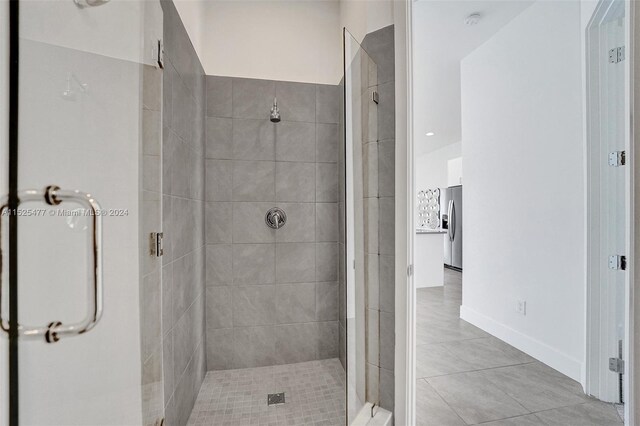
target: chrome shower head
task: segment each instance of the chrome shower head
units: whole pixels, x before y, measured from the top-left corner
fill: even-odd
[[[271,109],[270,118],[271,122],[277,123],[281,121],[281,119],[279,109],[277,105],[277,98],[274,98],[274,101],[273,106]]]

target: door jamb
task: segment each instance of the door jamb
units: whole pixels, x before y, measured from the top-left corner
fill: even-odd
[[[415,287],[412,270],[413,260],[413,235],[411,231],[414,227],[413,206],[414,201],[413,192],[413,148],[412,63],[412,12],[413,0],[392,1],[394,10],[395,92],[396,107],[395,188],[395,315],[394,417],[395,425],[414,425],[416,420],[415,340]]]
[[[634,424],[634,396],[633,372],[634,368],[633,345],[633,300],[634,264],[634,195],[633,179],[634,175],[634,152],[632,140],[634,119],[633,98],[633,82],[632,75],[635,52],[632,35],[634,31],[632,17],[636,9],[633,1],[625,0],[625,44],[628,48],[625,63],[625,149],[627,153],[627,165],[625,169],[625,186],[626,224],[627,236],[626,240],[627,270],[625,278],[625,341],[623,351],[626,367],[623,376],[624,383],[625,425]],[[591,351],[600,348],[602,342],[598,320],[602,305],[598,288],[593,280],[590,266],[591,256],[589,242],[589,231],[592,218],[589,199],[590,189],[589,157],[590,137],[586,133],[586,159],[587,169],[585,174],[587,187],[585,204],[587,215],[587,224],[585,235],[587,243],[586,283],[585,328],[586,332],[585,351],[585,393],[594,394],[595,389],[600,387],[599,373],[603,367],[602,353]],[[589,81],[590,41],[592,37],[589,31],[594,24],[606,18],[614,1],[601,1],[595,9],[588,25],[585,30],[587,79],[587,102],[590,96]],[[587,107],[587,120],[592,111]],[[589,124],[585,129],[589,132]]]

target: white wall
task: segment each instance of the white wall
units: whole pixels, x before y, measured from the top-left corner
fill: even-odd
[[[197,0],[175,0],[176,7],[207,74],[316,83],[337,84],[342,76],[342,28],[346,27],[359,43],[368,33],[393,24],[393,0],[358,0],[262,1],[258,0],[246,1],[220,0],[209,1]]]
[[[459,157],[448,160],[447,164],[448,186],[454,186],[463,184],[463,164],[462,157]]]
[[[359,0],[340,0],[340,29],[346,27],[358,42],[361,44],[366,34],[394,24],[394,20],[393,1],[385,0],[369,0],[365,1]]]
[[[463,318],[485,329],[575,379],[580,381],[584,357],[584,267],[585,245],[582,104],[581,22],[579,2],[537,2],[462,61],[462,128],[465,181],[464,190],[464,220],[465,224],[463,305],[461,311]],[[527,301],[526,317],[517,313],[515,307],[518,299]]]
[[[206,1],[198,0],[172,0],[187,32],[196,52],[201,59],[205,52],[203,44],[204,35],[204,31],[207,26],[206,18],[204,14]]]
[[[462,143],[458,142],[446,146],[437,150],[418,156],[415,161],[415,173],[416,191],[437,188],[444,188],[450,186],[448,176],[448,161],[462,156]]]
[[[339,5],[337,1],[210,1],[200,5],[195,1],[183,2],[178,9],[193,41],[192,12],[187,13],[185,9],[201,7],[202,24],[201,40],[194,43],[206,73],[216,75],[330,84],[338,84],[342,73],[342,38],[339,26]]]

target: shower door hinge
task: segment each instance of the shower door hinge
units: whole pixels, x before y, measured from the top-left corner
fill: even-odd
[[[379,104],[379,95],[377,91],[372,91],[371,95],[371,99],[375,104]]]
[[[608,162],[609,166],[615,167],[624,166],[626,163],[626,155],[625,151],[617,151],[609,153]]]
[[[413,275],[413,266],[411,263],[409,266],[408,264],[407,271],[407,276],[409,276],[409,277]]]
[[[151,256],[157,257],[161,257],[163,254],[163,232],[152,232],[150,235],[150,252]]]
[[[625,48],[626,47],[622,46],[621,47],[613,48],[609,50],[609,63],[614,63],[612,64],[618,63],[624,60],[625,58]]]
[[[616,270],[626,270],[626,256],[622,255],[610,255],[609,258],[608,265],[609,269]]]
[[[620,374],[624,374],[625,366],[624,360],[620,358],[609,358],[609,370],[616,373]]]
[[[165,68],[164,67],[164,47],[163,42],[161,39],[157,41],[157,49],[156,54],[157,54],[156,58],[158,67],[161,69]]]

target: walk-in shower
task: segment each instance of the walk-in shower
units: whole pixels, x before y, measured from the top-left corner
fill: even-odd
[[[17,93],[10,105],[0,99],[0,126],[13,129],[0,134],[0,157],[13,173],[0,174],[0,184],[15,214],[0,215],[2,325],[11,332],[0,339],[1,375],[10,381],[0,386],[0,425],[135,424],[170,426],[267,423],[344,425],[367,401],[388,409],[393,397],[381,390],[394,376],[385,352],[373,345],[379,327],[381,336],[392,336],[382,308],[374,307],[374,280],[382,285],[391,234],[378,228],[377,215],[387,214],[392,195],[384,191],[390,160],[390,139],[377,140],[394,126],[378,124],[378,110],[392,116],[390,92],[379,84],[391,81],[357,43],[348,47],[352,62],[340,76],[339,28],[335,28],[335,68],[329,77],[277,78],[278,74],[257,73],[263,78],[246,78],[244,72],[208,75],[174,4],[171,0],[118,2],[95,0],[32,1],[0,2],[0,20],[13,25],[0,25],[0,39],[14,42],[0,45],[0,64],[7,64],[8,46],[21,54],[8,75],[0,65],[0,83]],[[386,59],[391,45],[387,32],[368,37],[373,52]],[[88,314],[91,321],[72,336],[73,323]],[[388,294],[380,291],[380,305],[389,303]],[[79,214],[71,199],[85,203]],[[371,92],[380,93],[380,105],[374,103]]]

